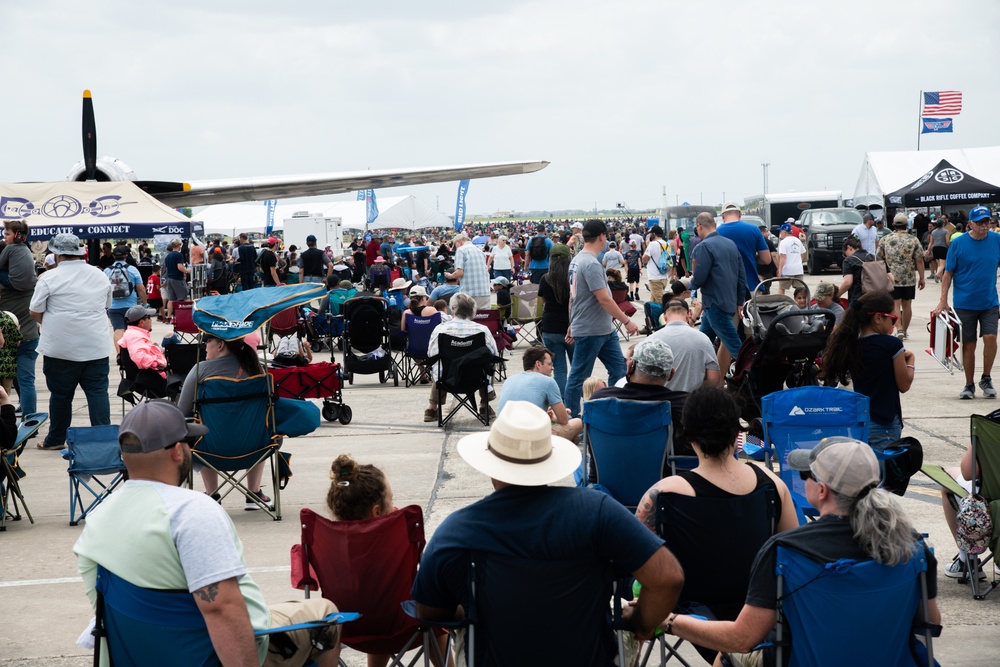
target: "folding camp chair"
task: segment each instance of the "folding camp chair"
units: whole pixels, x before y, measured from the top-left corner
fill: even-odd
[[[0,532],[5,531],[8,517],[15,522],[21,520],[20,508],[23,507],[29,522],[34,523],[20,487],[20,481],[28,474],[21,468],[19,458],[24,449],[27,442],[48,419],[48,413],[31,413],[19,424],[16,439],[10,448],[0,449]]]
[[[542,338],[536,326],[540,321],[542,316],[543,304],[538,295],[538,284],[529,284],[515,285],[510,286],[511,300],[511,308],[510,321],[517,333],[514,345],[523,340],[530,345]]]
[[[407,312],[406,316],[406,345],[402,361],[402,371],[405,387],[416,384],[424,377],[428,377],[430,371],[426,364],[431,331],[441,323],[441,314],[437,313],[429,317],[420,317]]]
[[[919,613],[925,620],[928,616],[926,569],[927,565],[922,541],[908,561],[891,567],[871,561],[860,562],[846,559],[824,564],[779,543],[776,555],[778,618],[776,634],[777,665],[783,664],[783,652],[789,651],[789,666],[855,665],[906,666],[917,664],[934,665],[932,639],[940,631],[940,627],[915,621]],[[786,646],[785,635],[790,629],[791,647]],[[924,643],[918,641],[914,635],[923,635]]]
[[[221,478],[218,491],[223,499],[236,488],[278,522],[281,518],[280,492],[281,488],[279,451],[283,440],[277,433],[273,402],[272,377],[267,373],[246,378],[210,377],[199,381],[194,406],[195,415],[210,431],[191,448],[194,461],[213,469]],[[244,480],[252,467],[266,461],[270,462],[273,482],[274,506],[273,511],[245,486]]]
[[[66,448],[60,453],[69,463],[68,469],[70,494],[70,526],[76,526],[124,480],[126,472],[118,442],[118,425],[71,427],[67,429]]]
[[[468,337],[456,337],[445,334],[438,336],[438,355],[428,359],[428,363],[440,362],[440,370],[436,386],[438,393],[438,426],[443,427],[460,409],[464,408],[472,412],[481,423],[488,427],[490,420],[488,410],[484,413],[478,409],[477,394],[486,395],[493,372],[493,365],[499,361],[487,347],[485,333],[480,332]],[[444,413],[444,403],[448,395],[454,396],[456,404],[445,417]]]
[[[197,341],[200,333],[193,320],[193,313],[194,301],[177,301],[173,302],[173,322],[174,330],[183,343],[193,343]]]
[[[628,289],[610,289],[611,295],[615,303],[627,317],[631,318],[637,311],[635,307],[628,298]],[[625,327],[625,325],[617,320],[613,320],[614,325],[617,333],[624,341],[628,341],[630,337]]]
[[[680,595],[680,603],[695,602],[708,606],[718,620],[735,620],[743,604],[750,580],[751,567],[760,548],[776,531],[778,516],[776,489],[772,486],[764,486],[749,494],[724,498],[687,496],[674,493],[658,493],[656,500],[656,531],[683,567],[685,574],[685,583]],[[683,665],[689,664],[675,652],[682,641],[667,643],[668,637],[660,636],[660,641],[649,645],[646,658],[659,645],[661,664],[672,657],[677,657]],[[705,658],[712,659],[716,652],[698,648]]]
[[[412,505],[376,518],[354,521],[331,521],[306,508],[300,511],[301,543],[291,548],[292,586],[305,590],[307,599],[311,592],[318,592],[341,608],[354,609],[361,614],[360,619],[343,629],[341,640],[344,645],[365,653],[393,656],[389,667],[403,666],[403,654],[418,648],[416,656],[408,663],[412,666],[422,654],[425,666],[439,649],[432,629],[405,614],[401,607],[402,602],[409,600],[420,557],[425,544],[423,515],[420,506]],[[437,655],[437,665],[447,664],[441,655]]]
[[[664,468],[670,465],[669,459],[673,435],[670,402],[637,401],[614,398],[586,400],[583,410],[583,438],[585,457],[576,479],[579,486],[583,486],[589,471],[597,471],[592,479],[605,491],[624,506],[635,509],[646,491],[661,479]]]
[[[127,348],[119,348],[118,361],[120,376],[120,381],[117,394],[122,400],[122,413],[124,417],[125,404],[135,405],[139,401],[166,397],[168,393],[168,380],[157,371],[152,369],[140,369],[131,358]],[[179,387],[179,381],[174,385]]]
[[[513,349],[513,337],[504,331],[503,322],[503,311],[497,308],[477,310],[473,318],[475,322],[486,327],[492,335],[498,351],[500,361],[494,367],[494,382],[502,382],[507,378],[505,352]]]
[[[267,341],[269,350],[273,354],[276,350],[276,344],[275,339],[290,336],[296,336],[300,345],[304,332],[304,327],[297,307],[293,306],[281,311],[269,320],[267,327],[267,334],[265,337]]]
[[[665,326],[659,323],[659,319],[663,314],[663,307],[661,303],[645,302],[643,308],[646,326],[644,333],[648,335]]]
[[[864,395],[844,389],[818,386],[808,386],[774,392],[762,398],[762,413],[765,453],[768,461],[777,460],[780,476],[788,488],[804,522],[804,516],[816,517],[818,513],[806,500],[804,483],[798,472],[787,468],[787,457],[794,449],[811,449],[825,437],[844,436],[867,442],[869,433],[869,399]]]
[[[183,343],[179,344],[165,345],[164,352],[167,362],[167,369],[169,374],[178,376],[182,379],[186,377],[190,370],[195,366],[199,359],[205,359],[205,354],[204,343]]]
[[[967,578],[971,584],[974,599],[981,600],[1000,585],[1000,581],[996,577],[988,584],[979,581],[979,572],[992,559],[996,562],[995,556],[1000,545],[1000,423],[994,420],[1000,417],[1000,412],[995,412],[987,416],[971,415],[970,420],[973,474],[971,479],[980,479],[979,493],[988,501],[993,530],[989,542],[990,556],[984,559],[975,554],[968,554]]]
[[[173,667],[179,665],[206,666],[219,664],[205,621],[192,594],[185,590],[150,589],[137,586],[114,574],[102,566],[98,566],[96,588],[97,594],[95,634],[95,665],[100,663],[101,650],[108,650],[109,662],[117,667]],[[351,612],[338,612],[312,622],[254,631],[254,636],[273,635],[294,630],[314,629],[355,620],[359,614]]]

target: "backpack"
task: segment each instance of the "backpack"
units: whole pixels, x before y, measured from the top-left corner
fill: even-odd
[[[111,268],[109,276],[109,281],[112,287],[112,298],[117,299],[127,298],[132,295],[134,288],[131,280],[128,275],[127,267],[120,263],[115,263]]]
[[[669,272],[670,262],[670,255],[666,244],[662,240],[657,242],[661,250],[657,260],[657,269],[659,273],[665,275]]]
[[[874,259],[863,262],[861,268],[861,295],[876,291],[892,292],[893,285],[889,277],[885,261]]]
[[[544,261],[548,255],[548,249],[543,236],[535,236],[531,241],[529,248],[529,255],[532,260]]]

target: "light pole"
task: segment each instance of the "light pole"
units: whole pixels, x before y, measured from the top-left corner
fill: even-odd
[[[768,172],[769,162],[762,162],[761,165],[763,169],[763,194],[767,195],[768,191]]]

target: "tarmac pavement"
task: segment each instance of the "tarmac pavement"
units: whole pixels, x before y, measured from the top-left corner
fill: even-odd
[[[383,468],[392,485],[397,505],[419,504],[424,510],[428,537],[448,514],[492,492],[491,483],[457,456],[456,444],[462,436],[481,427],[468,413],[458,416],[445,431],[421,421],[428,390],[423,384],[408,388],[379,384],[376,376],[355,376],[355,384],[345,387],[344,400],[355,412],[350,426],[325,422],[310,436],[286,440],[283,449],[292,452],[293,479],[281,495],[284,519],[276,523],[260,512],[244,512],[242,497],[231,496],[224,502],[246,547],[246,562],[269,603],[303,596],[289,584],[289,550],[299,539],[298,513],[303,506],[324,512],[330,462],[344,452]],[[77,573],[72,547],[83,526],[69,527],[68,488],[65,463],[57,452],[36,450],[31,440],[21,459],[28,476],[21,485],[35,522],[8,522],[8,530],[0,534],[0,556],[6,566],[0,577],[0,665],[77,667],[91,664],[91,654],[73,643],[92,615]],[[939,558],[938,597],[945,631],[935,643],[935,655],[942,665],[996,665],[1000,659],[1000,592],[979,601],[972,600],[970,589],[943,575],[942,571],[957,551],[944,523],[937,486],[918,473],[902,501],[919,531],[929,533]],[[916,353],[916,379],[910,391],[903,395],[904,435],[916,436],[923,444],[925,461],[954,466],[969,443],[969,414],[985,414],[1000,406],[996,400],[958,400],[964,381],[960,374],[950,375],[926,355],[928,314],[939,298],[939,286],[931,282],[917,295],[907,348]],[[74,425],[86,425],[86,405],[81,393],[74,403]],[[38,360],[39,409],[45,411],[49,397]],[[345,648],[344,659],[351,666],[365,665],[364,655]],[[813,287],[821,280],[839,283],[839,276],[831,273],[805,279]],[[521,344],[508,364],[509,373],[520,372]],[[118,400],[112,398],[112,419],[119,422],[121,413]],[[154,324],[154,341],[167,333],[166,325]],[[699,665],[699,657],[687,646],[682,653]],[[118,373],[112,364],[110,387],[117,387]],[[642,309],[634,317],[641,327]]]

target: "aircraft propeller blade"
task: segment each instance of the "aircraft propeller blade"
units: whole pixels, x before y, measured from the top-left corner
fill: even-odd
[[[97,145],[95,116],[91,94],[90,90],[84,90],[83,95],[83,105],[82,128],[85,177],[88,181],[96,180]]]

